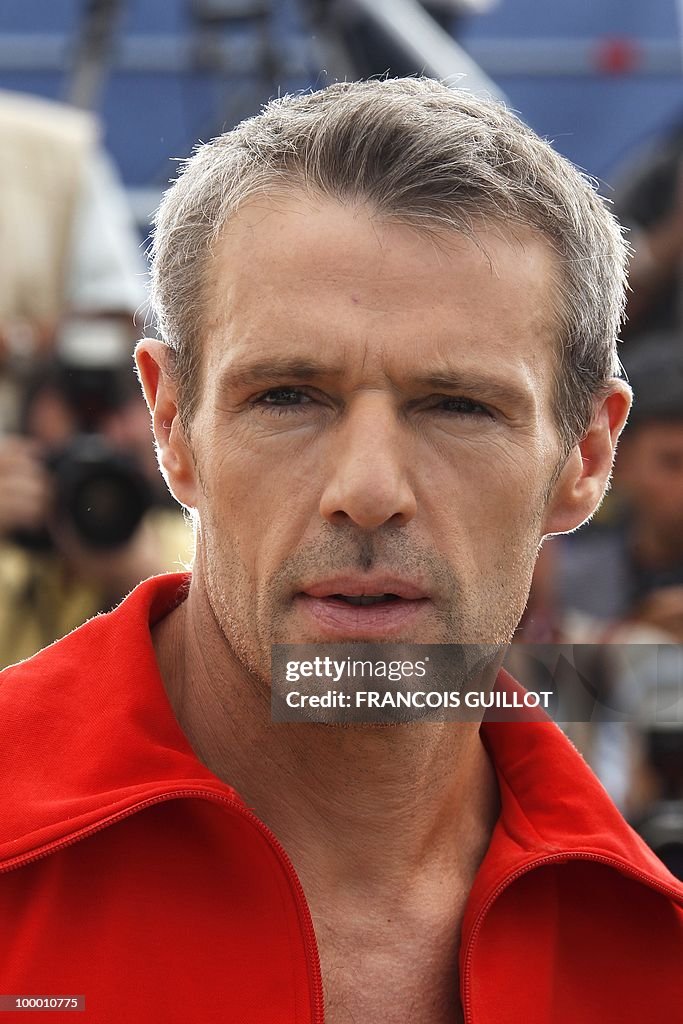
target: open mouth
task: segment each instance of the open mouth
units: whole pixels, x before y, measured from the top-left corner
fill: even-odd
[[[425,597],[407,597],[391,592],[368,594],[321,593],[317,596],[301,591],[296,598],[298,608],[309,623],[314,623],[317,631],[322,630],[324,635],[332,640],[352,640],[357,637],[379,641],[397,638],[416,621],[416,617],[427,613],[432,601]]]

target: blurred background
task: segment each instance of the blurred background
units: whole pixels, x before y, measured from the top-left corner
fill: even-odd
[[[156,466],[146,410],[132,370],[131,347],[148,325],[145,258],[150,219],[162,192],[196,142],[225,131],[280,92],[321,87],[336,79],[423,73],[502,98],[564,154],[595,178],[628,229],[633,249],[628,323],[623,336],[622,359],[637,400],[618,452],[612,491],[594,522],[574,536],[546,541],[509,665],[525,686],[542,688],[556,675],[559,644],[582,654],[557,690],[556,716],[626,815],[675,872],[683,877],[683,11],[683,0],[364,0],[50,0],[2,0],[0,21],[0,665],[12,664],[119,601],[142,577],[191,563],[192,532],[168,496]]]

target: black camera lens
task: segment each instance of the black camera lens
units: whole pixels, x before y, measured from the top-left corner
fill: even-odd
[[[102,438],[96,435],[84,435],[78,437],[63,451],[51,457],[50,462],[56,481],[56,515],[69,524],[83,544],[93,549],[115,549],[130,540],[152,502],[151,488],[143,474],[131,457],[122,452],[110,448]]]

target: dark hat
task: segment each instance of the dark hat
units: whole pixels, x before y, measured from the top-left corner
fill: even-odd
[[[636,344],[625,343],[623,347],[622,363],[634,393],[633,407],[628,420],[630,425],[657,420],[683,419],[683,330],[680,334],[668,333],[653,334],[640,338]]]

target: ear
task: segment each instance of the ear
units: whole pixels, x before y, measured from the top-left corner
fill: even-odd
[[[135,358],[144,395],[152,417],[152,424],[161,471],[173,496],[187,508],[196,508],[197,476],[192,453],[178,413],[176,386],[169,365],[173,353],[165,343],[156,339],[144,339],[135,346]]]
[[[569,455],[548,501],[545,514],[543,536],[571,532],[591,517],[599,506],[608,488],[618,438],[625,424],[632,401],[632,389],[623,381],[615,379],[611,382],[610,393],[600,402],[589,430],[583,439],[576,444]]]

